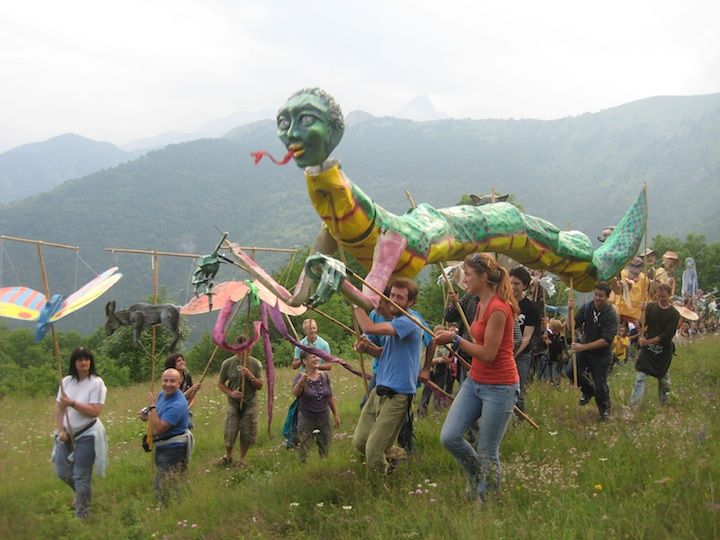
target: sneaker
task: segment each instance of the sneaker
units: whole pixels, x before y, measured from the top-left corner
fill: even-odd
[[[583,394],[581,394],[581,397],[579,401],[579,405],[582,406],[587,405],[591,400],[593,396],[591,394],[590,396]]]

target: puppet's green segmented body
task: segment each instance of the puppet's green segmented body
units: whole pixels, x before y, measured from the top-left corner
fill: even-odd
[[[615,275],[638,250],[644,231],[646,207],[644,192],[638,197],[612,234],[598,250],[594,251],[587,236],[577,231],[562,231],[547,221],[524,214],[510,203],[498,203],[480,206],[460,206],[438,209],[424,203],[402,215],[395,215],[376,204],[360,189],[347,179],[336,162],[326,162],[322,168],[312,167],[305,170],[308,192],[314,207],[327,226],[330,233],[368,269],[372,266],[375,247],[381,232],[392,231],[407,239],[407,246],[395,267],[394,276],[414,277],[425,265],[441,261],[458,260],[473,252],[490,251],[504,254],[529,267],[543,269],[558,275],[567,283],[572,276],[574,287],[580,291],[590,291],[598,280],[605,280]]]

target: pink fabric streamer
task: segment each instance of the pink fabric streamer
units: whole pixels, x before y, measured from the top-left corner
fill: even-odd
[[[253,322],[253,336],[241,344],[228,344],[225,337],[233,309],[236,303],[229,298],[219,313],[211,333],[213,343],[224,350],[236,354],[251,350],[262,335],[265,360],[264,366],[268,382],[268,432],[270,432],[273,415],[275,380],[275,368],[268,321],[272,321],[273,325],[283,338],[295,346],[300,348],[325,360],[340,365],[355,375],[362,377],[362,373],[350,365],[345,360],[332,356],[319,349],[302,344],[289,333],[278,306],[271,306],[261,300],[260,305],[261,320]]]
[[[219,347],[227,351],[235,354],[239,354],[246,351],[250,352],[252,348],[256,343],[262,334],[265,357],[265,370],[268,382],[268,432],[270,432],[273,413],[275,378],[275,371],[272,352],[269,335],[269,329],[267,323],[267,319],[264,315],[261,321],[254,321],[253,326],[253,335],[241,344],[228,344],[225,338],[227,327],[231,319],[231,314],[236,303],[229,298],[219,313],[212,331],[212,340]],[[263,304],[261,301],[261,314]]]
[[[275,374],[274,359],[271,344],[267,313],[267,304],[261,301],[260,305],[261,323],[261,331],[263,339],[263,345],[266,363],[265,366],[268,382],[268,398],[267,402],[268,412],[268,434],[270,434],[273,412],[275,381]]]
[[[231,314],[236,303],[229,298],[219,313],[212,331],[211,337],[214,344],[227,351],[236,354],[251,350],[258,340],[260,336],[261,321],[255,321],[253,325],[253,336],[247,336],[248,339],[242,344],[228,344],[225,339],[226,331],[231,319]]]

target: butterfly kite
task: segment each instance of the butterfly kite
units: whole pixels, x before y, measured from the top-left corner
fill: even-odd
[[[49,301],[42,293],[27,287],[21,286],[0,288],[0,316],[14,319],[30,321],[37,321],[36,327],[35,340],[40,341],[46,333],[50,325],[63,317],[80,309],[96,299],[109,289],[122,277],[122,273],[114,273],[118,270],[117,266],[107,270],[66,298],[62,295],[56,294],[51,297]]]

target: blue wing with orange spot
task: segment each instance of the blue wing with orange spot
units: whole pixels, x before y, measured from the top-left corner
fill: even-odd
[[[49,306],[46,297],[41,293],[25,286],[0,288],[0,316],[21,320],[32,321],[39,320],[36,336],[41,337],[46,331],[48,325],[92,302],[114,285],[122,276],[117,267],[113,267],[99,275],[63,301],[63,297],[55,294]]]

